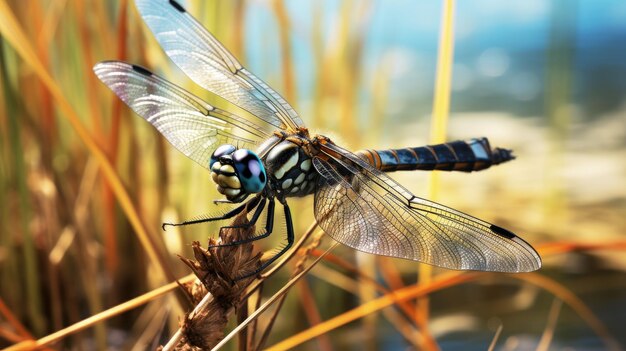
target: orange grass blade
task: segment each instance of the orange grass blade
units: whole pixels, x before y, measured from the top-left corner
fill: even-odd
[[[603,243],[580,243],[563,241],[565,242],[555,242],[542,244],[537,247],[537,251],[543,256],[555,255],[575,251],[585,251],[608,250],[626,250],[626,240],[615,240]]]
[[[279,30],[281,54],[283,70],[282,70],[285,99],[291,103],[292,105],[296,103],[295,95],[296,97],[294,78],[294,72],[289,35],[290,25],[289,18],[283,0],[273,0],[273,7],[279,26]]]
[[[476,280],[480,278],[491,276],[495,273],[478,272],[464,273],[458,271],[441,275],[433,280],[431,284],[425,286],[421,284],[410,286],[392,292],[353,309],[286,339],[267,349],[274,351],[291,349],[322,334],[327,333],[344,325],[389,306],[398,302],[420,297],[445,288]],[[621,350],[619,343],[615,340],[606,327],[578,297],[562,285],[554,280],[535,273],[516,274],[505,275],[510,278],[525,281],[549,292],[561,299],[577,312],[590,327],[602,340],[610,350]]]
[[[423,336],[414,324],[414,309],[413,305],[406,304],[409,301],[404,301],[397,304],[400,310],[388,309],[382,311],[388,320],[405,338],[408,343],[415,349],[420,349],[423,340]],[[317,269],[310,274],[331,285],[334,285],[356,296],[360,295],[358,289],[360,281],[347,275],[331,269],[323,265],[319,265]],[[389,293],[390,290],[380,285],[372,278],[361,271],[356,272],[359,279],[366,283],[361,285],[371,286],[374,289],[383,294]],[[375,333],[375,331],[368,330],[367,333]],[[365,342],[370,343],[370,339]],[[314,324],[322,323],[320,322]]]
[[[322,319],[314,297],[310,287],[307,280],[302,280],[299,285],[298,289],[303,310],[305,311],[305,315],[308,321],[309,325],[316,325],[321,323]],[[323,335],[317,340],[318,344],[319,350],[325,351],[329,351],[333,349],[330,340],[327,335]]]
[[[104,233],[105,263],[109,272],[113,275],[117,272],[117,268],[119,264],[119,256],[117,250],[117,239],[115,201],[111,188],[107,183],[103,183],[103,213],[105,220],[103,221]],[[122,106],[122,100],[114,97],[112,110],[111,125],[108,139],[109,143],[108,147],[108,151],[111,162],[114,166],[117,164]],[[122,0],[119,5],[117,35],[117,60],[125,60],[127,52],[126,46],[128,34],[127,31],[127,12],[128,7],[127,0]],[[94,75],[89,72],[90,77]]]
[[[19,351],[40,349],[40,347],[46,345],[59,341],[72,334],[76,333],[92,326],[95,324],[111,318],[145,304],[159,297],[180,287],[180,285],[194,280],[197,276],[190,274],[176,281],[160,287],[121,304],[108,309],[65,328],[40,339],[21,342],[3,350],[6,351]]]
[[[9,325],[13,327],[20,337],[25,338],[32,338],[32,336],[28,330],[23,326],[19,320],[11,311],[6,305],[0,296],[0,313]]]
[[[328,254],[325,259],[325,261],[339,266],[349,271],[351,275],[355,275],[365,283],[371,285],[379,292],[383,294],[387,294],[394,290],[399,290],[399,288],[389,289],[378,283],[379,282],[350,263],[332,254]],[[318,274],[319,278],[327,280],[328,283],[336,286],[356,295],[356,291],[346,288],[346,284],[340,284],[341,281],[346,280],[352,281],[352,278],[349,278],[341,273],[328,269],[328,271],[322,274]],[[397,303],[398,308],[400,309],[407,318],[415,319],[414,309],[414,305],[407,301],[402,301]],[[321,255],[321,251],[316,250],[311,251],[311,256],[317,256]],[[318,269],[319,272],[325,266],[321,265]],[[330,274],[335,274],[338,276],[333,276]],[[404,289],[404,284],[400,287]]]
[[[54,98],[63,116],[67,119],[78,135],[96,159],[119,202],[149,258],[155,266],[163,279],[174,280],[173,275],[160,255],[144,227],[130,198],[120,179],[105,153],[82,123],[78,115],[50,74],[39,59],[12,12],[4,0],[0,0],[0,32],[41,80]]]
[[[346,324],[359,319],[381,309],[405,300],[421,296],[440,289],[472,280],[476,278],[480,273],[463,274],[456,272],[440,276],[428,286],[414,285],[392,292],[362,305],[295,335],[267,349],[272,351],[292,349],[305,342],[335,329]]]

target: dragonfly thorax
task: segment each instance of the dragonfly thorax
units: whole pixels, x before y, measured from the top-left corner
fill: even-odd
[[[313,193],[317,179],[318,174],[312,165],[312,160],[303,147],[289,140],[283,140],[276,143],[268,150],[264,159],[268,174],[271,189],[280,197],[293,197],[304,196]]]
[[[212,180],[216,183],[218,192],[226,196],[229,201],[236,202],[242,202],[249,194],[256,193],[260,193],[265,187],[267,180],[266,172],[262,162],[258,156],[252,151],[245,149],[237,149],[234,145],[224,144],[217,148],[213,153],[210,160],[210,167]]]

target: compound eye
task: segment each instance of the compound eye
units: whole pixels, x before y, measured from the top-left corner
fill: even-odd
[[[254,152],[244,149],[239,149],[232,154],[232,158],[242,186],[247,193],[259,193],[264,189],[267,178],[265,169],[261,160]]]
[[[211,156],[210,162],[209,169],[212,169],[213,164],[218,161],[219,161],[220,157],[233,154],[237,149],[235,146],[228,144],[223,144],[216,149]]]

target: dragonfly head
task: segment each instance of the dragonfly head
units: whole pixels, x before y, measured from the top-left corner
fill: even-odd
[[[253,152],[247,149],[237,149],[234,145],[225,144],[218,147],[213,153],[210,160],[211,177],[217,185],[217,189],[221,194],[225,195],[228,200],[234,202],[242,202],[249,194],[258,193],[264,190],[267,180],[267,175],[263,164],[259,157]]]

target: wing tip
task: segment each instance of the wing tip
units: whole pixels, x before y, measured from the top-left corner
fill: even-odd
[[[542,267],[542,259],[534,248],[524,240],[510,231],[496,225],[492,224],[489,229],[495,234],[507,239],[512,240],[516,242],[524,247],[528,250],[531,257],[529,257],[530,264],[526,267],[520,267],[522,268],[516,271],[520,273],[536,271]]]

